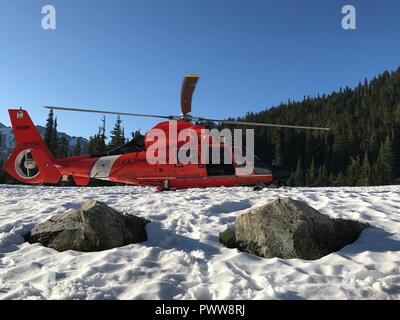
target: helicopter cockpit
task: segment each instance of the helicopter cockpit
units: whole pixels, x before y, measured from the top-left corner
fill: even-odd
[[[140,134],[135,134],[132,139],[128,142],[110,151],[98,154],[92,154],[91,157],[92,158],[107,156],[121,155],[124,154],[134,152],[141,152],[146,150],[144,140],[144,136]]]

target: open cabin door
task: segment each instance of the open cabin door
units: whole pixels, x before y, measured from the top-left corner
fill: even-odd
[[[209,148],[209,154],[207,155],[209,160],[206,166],[208,176],[235,176],[235,168],[233,162],[232,148],[227,146],[222,145],[218,148],[213,147]],[[219,164],[217,163],[213,163],[213,151],[219,160]],[[227,154],[227,159],[225,159],[225,151]]]

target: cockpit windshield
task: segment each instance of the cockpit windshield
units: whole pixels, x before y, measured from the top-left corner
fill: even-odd
[[[104,153],[98,154],[92,154],[91,157],[98,157],[107,156],[120,155],[132,152],[140,152],[145,151],[145,148],[144,139],[141,139],[141,137],[134,137],[134,138],[125,144],[118,147],[110,151]]]
[[[254,160],[254,171],[256,175],[261,175],[272,174],[273,170],[272,169],[272,165],[264,161],[257,156],[248,149],[243,147],[242,152],[242,156],[246,155],[246,158],[249,159],[253,158]]]

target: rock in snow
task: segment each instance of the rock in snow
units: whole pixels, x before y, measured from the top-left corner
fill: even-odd
[[[338,251],[343,247],[355,241],[359,236],[362,230],[368,227],[368,225],[357,221],[338,219],[332,219],[327,216],[320,213],[305,203],[288,198],[282,198],[271,202],[261,207],[253,208],[237,217],[236,221],[235,232],[237,247],[243,251],[267,258],[277,257],[286,259],[297,258],[305,259],[309,260],[318,259],[330,253]]]
[[[228,248],[237,248],[237,245],[235,233],[235,229],[231,227],[228,227],[227,229],[219,234],[219,239],[222,244]]]
[[[79,210],[75,210],[53,217],[47,221],[35,227],[30,234],[28,241],[32,243],[38,242],[48,247],[61,251],[72,250],[85,252],[106,250],[134,243],[142,242],[147,240],[145,225],[151,221],[131,215],[123,215],[105,204],[97,201],[85,201]]]

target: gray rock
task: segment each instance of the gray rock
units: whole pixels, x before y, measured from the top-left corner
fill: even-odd
[[[237,246],[236,238],[235,233],[235,229],[233,228],[228,227],[227,229],[219,234],[219,241],[228,248],[236,248]]]
[[[105,204],[97,201],[85,201],[79,210],[75,210],[53,217],[47,221],[35,227],[32,231],[28,239],[29,243],[34,243],[38,242],[48,247],[61,251],[72,250],[85,252],[96,251],[100,251],[123,246],[134,243],[142,242],[147,240],[147,234],[145,228],[146,224],[151,222],[145,219],[131,215],[124,215],[111,208]]]
[[[286,259],[297,258],[312,260],[320,258],[328,254],[339,250],[343,247],[355,241],[359,236],[362,230],[369,226],[366,224],[355,221],[339,219],[332,219],[327,216],[320,213],[305,203],[288,198],[279,199],[257,208],[253,208],[237,217],[235,229],[235,234],[238,248],[243,251],[267,258],[277,257]]]

